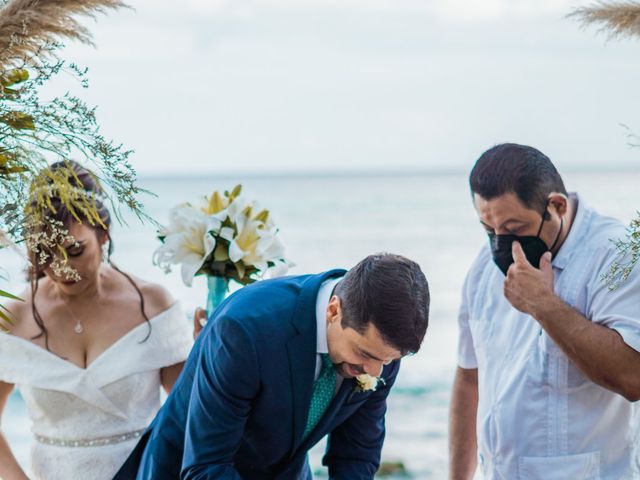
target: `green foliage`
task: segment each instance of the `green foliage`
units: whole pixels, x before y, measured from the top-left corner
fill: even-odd
[[[633,220],[628,228],[628,233],[626,239],[617,240],[616,245],[618,252],[618,259],[613,263],[611,268],[604,278],[612,291],[628,278],[634,268],[640,260],[640,212],[638,212],[638,216]]]
[[[4,331],[8,330],[8,326],[13,324],[11,317],[11,312],[7,308],[0,304],[0,331]],[[22,299],[5,291],[0,290],[0,298],[4,298],[14,300],[22,301]]]
[[[87,105],[81,98],[69,92],[54,98],[43,98],[41,88],[63,72],[74,77],[82,88],[88,87],[87,70],[59,58],[58,53],[63,46],[59,39],[72,39],[91,44],[91,33],[75,20],[75,16],[90,15],[125,6],[118,0],[96,0],[44,2],[12,1],[0,0],[0,241],[0,248],[23,241],[29,231],[38,236],[49,235],[49,240],[54,242],[53,250],[61,248],[60,242],[69,240],[66,232],[57,225],[49,225],[47,217],[52,211],[51,195],[60,198],[63,205],[77,218],[85,218],[91,223],[101,223],[95,202],[77,187],[76,179],[66,171],[56,175],[45,168],[55,162],[78,161],[92,171],[103,186],[113,214],[122,223],[122,209],[131,210],[139,219],[147,219],[137,195],[143,192],[136,184],[136,174],[129,161],[131,151],[102,135],[96,119],[96,109]],[[37,246],[27,239],[27,247],[33,254]],[[4,312],[0,311],[0,319],[7,321]]]
[[[632,37],[640,38],[640,3],[636,1],[602,1],[595,2],[588,6],[574,8],[568,16],[579,20],[584,26],[593,25],[600,25],[600,31],[608,34],[610,38]],[[611,269],[604,277],[610,289],[615,289],[628,278],[634,268],[640,261],[640,211],[628,228],[628,234],[625,240],[616,241],[616,246],[619,254],[618,258],[612,265]],[[628,144],[633,147],[640,147],[639,137],[632,132],[629,128],[623,125],[627,129]]]
[[[377,477],[383,477],[406,478],[410,478],[410,475],[403,462],[399,461],[388,461],[386,462],[382,462],[378,471],[376,474]]]
[[[25,188],[37,178],[38,172],[52,162],[74,159],[90,165],[100,179],[111,191],[112,209],[118,218],[122,220],[120,206],[124,206],[141,218],[145,218],[142,206],[137,197],[141,191],[136,184],[136,175],[128,160],[132,152],[102,136],[96,120],[95,109],[86,105],[80,98],[70,93],[48,100],[43,100],[40,95],[40,87],[62,71],[71,72],[86,86],[86,71],[58,59],[53,62],[46,60],[36,66],[25,65],[0,73],[0,211],[2,215],[0,226],[15,241],[19,242],[24,209],[29,203],[29,189]],[[71,191],[72,187],[63,175],[53,181],[59,191]],[[38,198],[38,203],[44,210],[43,198]],[[28,213],[38,215],[33,209]]]

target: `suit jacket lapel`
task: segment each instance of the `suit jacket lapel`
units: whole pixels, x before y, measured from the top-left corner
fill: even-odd
[[[289,340],[287,344],[287,348],[289,359],[293,405],[293,440],[292,451],[295,451],[302,439],[307,420],[307,416],[312,394],[315,368],[315,334],[312,336],[310,331],[305,334],[301,333]],[[310,351],[314,352],[313,356],[308,354]]]
[[[313,388],[316,360],[316,338],[317,334],[316,315],[316,303],[318,291],[322,283],[329,278],[344,275],[345,270],[333,270],[323,274],[311,276],[302,286],[300,294],[295,310],[292,322],[297,331],[297,335],[291,337],[287,343],[287,349],[290,371],[293,406],[293,439],[291,451],[293,455],[301,443],[306,425]]]

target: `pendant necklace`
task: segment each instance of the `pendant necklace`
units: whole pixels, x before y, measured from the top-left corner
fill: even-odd
[[[65,306],[65,307],[72,317],[75,322],[75,326],[73,327],[73,331],[77,334],[82,334],[84,331],[84,327],[82,323],[76,316],[70,307],[67,301],[60,292],[59,295]],[[97,292],[91,300],[93,302],[98,297]]]
[[[83,333],[84,329],[84,328],[80,321],[76,321],[76,325],[74,327],[74,331],[76,334],[80,334]]]

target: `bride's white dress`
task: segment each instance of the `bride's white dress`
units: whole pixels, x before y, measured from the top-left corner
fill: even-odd
[[[136,327],[120,339],[84,369],[24,339],[8,334],[0,333],[0,380],[17,385],[25,401],[32,424],[34,439],[31,451],[31,478],[41,480],[75,479],[82,480],[111,480],[137,443],[138,438],[154,417],[160,406],[160,369],[184,361],[193,345],[188,323],[178,303],[150,320],[152,334],[144,341],[149,332],[147,322]]]

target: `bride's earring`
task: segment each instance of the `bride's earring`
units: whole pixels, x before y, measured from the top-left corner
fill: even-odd
[[[109,254],[109,244],[110,243],[107,242],[103,243],[101,248],[102,250],[102,262],[104,263],[108,262]]]

